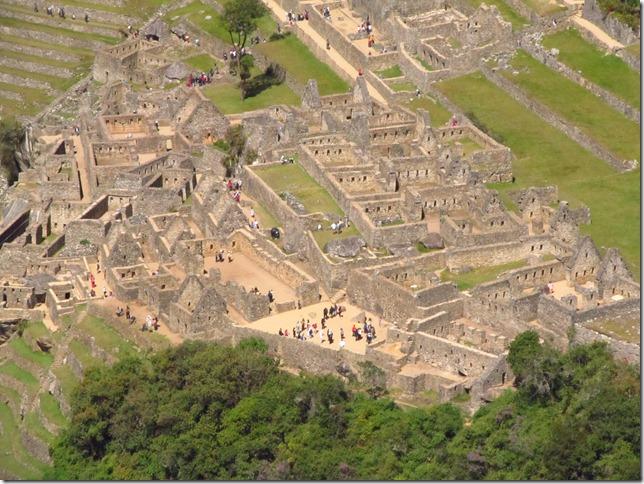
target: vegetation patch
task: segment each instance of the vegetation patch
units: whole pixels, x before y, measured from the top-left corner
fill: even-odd
[[[565,118],[601,144],[619,158],[631,160],[640,158],[639,125],[613,109],[603,101],[584,88],[547,67],[532,57],[525,51],[519,49],[510,64],[520,73],[516,76],[509,70],[499,71],[507,78],[519,86],[531,96]]]
[[[581,73],[585,78],[619,97],[635,108],[640,109],[640,80],[639,73],[634,70],[619,57],[612,54],[607,54],[585,40],[576,29],[570,28],[545,36],[542,41],[543,46],[549,49],[556,47],[559,51],[558,59],[572,69]]]
[[[392,82],[387,82],[387,85],[395,92],[413,92],[417,90],[416,85],[409,81],[394,81]]]
[[[427,407],[403,410],[384,394],[384,374],[376,367],[362,373],[355,392],[334,376],[294,375],[278,370],[278,361],[266,354],[267,344],[259,339],[242,340],[236,348],[195,341],[140,359],[131,359],[90,371],[73,399],[71,423],[52,448],[54,467],[44,477],[56,480],[126,479],[203,480],[323,480],[482,480],[615,479],[636,480],[640,478],[640,389],[638,368],[615,362],[603,344],[580,345],[563,354],[549,346],[541,345],[536,331],[520,334],[510,346],[508,361],[516,377],[515,388],[479,410],[466,425],[463,412],[453,404],[436,404],[433,392],[426,393]]]
[[[225,114],[233,114],[267,108],[268,107],[281,104],[293,106],[299,105],[301,101],[298,95],[293,92],[286,84],[274,85],[266,89],[255,96],[242,99],[240,91],[238,86],[232,83],[215,83],[204,87],[202,91],[221,112]]]
[[[522,0],[527,6],[538,14],[542,16],[547,16],[552,15],[565,10],[567,8],[555,0]]]
[[[295,196],[304,206],[308,213],[322,212],[323,213],[331,213],[341,216],[345,216],[342,210],[328,192],[311,177],[299,163],[291,164],[274,164],[269,166],[259,167],[253,167],[253,171],[259,176],[278,194],[288,192]]]
[[[515,157],[512,164],[516,183],[495,184],[494,188],[501,192],[534,186],[558,185],[560,199],[568,201],[573,205],[585,204],[591,209],[592,223],[582,227],[582,232],[590,234],[599,247],[619,247],[634,275],[639,281],[640,227],[640,169],[627,173],[617,173],[603,161],[586,151],[562,133],[543,121],[485,78],[480,72],[437,83],[438,88],[464,111],[474,113],[481,123],[492,131],[501,134],[505,144],[511,148]]]
[[[185,60],[185,63],[191,67],[199,71],[206,72],[213,68],[217,65],[217,61],[212,57],[208,54],[202,54],[193,56]]]
[[[47,421],[59,427],[64,427],[68,422],[68,420],[61,411],[59,403],[54,396],[46,392],[40,394],[40,407],[43,414]]]
[[[440,275],[442,282],[452,282],[456,283],[458,289],[462,291],[470,289],[482,283],[491,281],[496,279],[498,275],[504,272],[525,266],[526,262],[525,259],[504,264],[476,268],[468,272],[457,273],[453,273],[447,270],[442,271]]]
[[[529,24],[529,21],[520,15],[503,0],[468,0],[474,7],[478,7],[483,3],[496,6],[504,19],[512,24],[512,29],[516,31]]]
[[[17,365],[13,361],[9,361],[0,365],[0,372],[9,376],[33,389],[35,389],[38,385],[38,379],[32,374],[28,371],[22,368]]]
[[[340,77],[325,63],[321,61],[293,34],[280,40],[268,42],[255,46],[255,50],[263,54],[272,61],[279,64],[286,69],[287,73],[301,85],[307,85],[309,78],[317,81],[319,91],[322,96],[331,94],[344,93],[350,90],[349,84]]]
[[[405,103],[405,106],[413,110],[422,109],[426,110],[430,115],[432,126],[441,126],[447,123],[451,118],[451,113],[439,102],[430,96],[424,95],[422,96],[413,98],[413,99]]]
[[[114,329],[106,324],[104,320],[95,316],[87,314],[77,325],[79,330],[86,334],[94,337],[97,345],[111,353],[123,357],[133,355],[137,353],[136,348],[131,342],[127,341]]]
[[[49,367],[52,363],[54,358],[51,354],[41,351],[34,351],[26,341],[21,337],[15,337],[18,335],[14,335],[8,344],[17,355],[38,365],[44,368]]]
[[[396,64],[390,67],[376,72],[378,76],[384,79],[394,78],[403,76],[403,73],[399,65]]]

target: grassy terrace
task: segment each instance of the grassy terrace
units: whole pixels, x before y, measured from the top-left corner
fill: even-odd
[[[47,467],[29,454],[22,443],[18,426],[9,406],[5,402],[0,402],[0,441],[1,467],[8,472],[17,477],[28,480],[37,480],[42,478],[42,474]]]
[[[399,65],[395,65],[390,67],[379,71],[374,72],[383,79],[387,79],[392,78],[401,77],[403,74],[401,70]]]
[[[46,392],[40,393],[40,408],[46,420],[59,427],[63,427],[67,424],[68,420],[61,411],[58,401],[50,394]]]
[[[620,58],[611,54],[606,54],[584,39],[576,29],[569,28],[544,37],[542,43],[547,49],[556,48],[560,51],[558,59],[569,67],[581,73],[586,79],[611,92],[639,110],[640,104],[640,78],[639,73],[632,69]]]
[[[454,282],[461,291],[470,289],[482,283],[491,281],[495,279],[502,273],[510,270],[517,269],[524,266],[526,262],[521,260],[504,264],[478,268],[468,272],[456,274],[445,270],[441,272],[440,276],[442,282]]]
[[[38,31],[61,37],[68,37],[86,41],[96,41],[111,44],[117,44],[121,40],[117,37],[115,37],[92,33],[84,32],[80,32],[59,27],[55,27],[47,25],[24,21],[8,17],[4,17],[0,16],[0,25],[22,29]]]
[[[49,367],[53,361],[53,357],[51,354],[40,351],[34,351],[27,342],[23,339],[24,338],[13,336],[8,344],[17,355],[38,365],[44,368]]]
[[[299,163],[293,163],[284,165],[278,164],[262,167],[253,168],[253,171],[279,195],[283,192],[289,192],[295,196],[304,206],[308,213],[320,212],[337,214],[339,216],[345,216],[342,210],[326,190],[313,179]]]
[[[126,340],[115,330],[110,326],[105,323],[103,319],[88,314],[76,325],[83,333],[94,337],[97,344],[105,350],[113,354],[121,356],[129,356],[138,354],[136,348],[133,344]]]
[[[415,98],[404,105],[411,110],[423,109],[429,112],[431,120],[433,126],[442,126],[450,120],[451,114],[441,103],[427,95]]]
[[[332,240],[348,238],[348,237],[357,236],[359,237],[361,235],[355,226],[356,225],[351,224],[349,228],[344,229],[341,233],[336,233],[334,234],[330,227],[324,227],[323,230],[317,231],[317,230],[312,232],[314,238],[321,249],[324,250],[325,245]]]
[[[185,63],[194,68],[200,71],[207,71],[215,67],[218,63],[214,58],[207,54],[201,54],[189,58],[185,60]]]
[[[328,65],[316,58],[314,54],[294,35],[290,35],[282,39],[254,46],[257,51],[283,66],[292,77],[300,84],[305,85],[311,78],[316,79],[320,95],[327,95],[348,92],[350,88],[349,84],[337,75]]]
[[[546,16],[555,14],[562,11],[567,8],[554,0],[522,0],[527,6],[538,14],[542,16]]]
[[[235,84],[229,83],[216,83],[204,87],[202,91],[223,114],[232,114],[266,108],[273,105],[282,104],[295,106],[300,104],[300,98],[285,84],[270,87],[257,95],[246,99],[241,99],[241,91]]]
[[[584,88],[552,70],[536,60],[520,49],[510,63],[520,73],[514,76],[510,70],[501,71],[504,76],[513,82],[532,97],[562,116],[605,147],[620,159],[640,159],[639,126],[614,109]]]
[[[613,320],[595,321],[585,326],[598,332],[630,343],[637,344],[640,342],[640,320],[630,319],[632,320],[621,320],[617,321]]]
[[[394,82],[387,82],[387,85],[395,92],[413,92],[416,90],[416,86],[412,82],[408,81],[396,81]]]
[[[27,371],[17,365],[12,361],[8,361],[0,366],[0,373],[6,374],[14,379],[23,383],[29,387],[33,388],[37,387],[38,383],[37,379],[34,375]]]
[[[462,145],[463,151],[463,155],[466,156],[482,149],[482,146],[475,141],[468,137],[464,137],[459,139],[448,142],[448,145],[453,146],[458,142]]]
[[[620,174],[518,103],[478,72],[438,83],[437,87],[462,109],[475,115],[479,122],[494,137],[511,148],[516,158],[513,163],[513,172],[517,181],[513,184],[496,184],[492,187],[502,192],[520,188],[553,184],[559,187],[560,199],[569,201],[572,205],[585,204],[591,209],[592,223],[581,228],[584,233],[590,234],[599,247],[618,247],[627,261],[635,277],[639,279],[640,225],[640,211],[639,169],[633,172]]]
[[[520,15],[503,0],[469,0],[469,3],[476,7],[477,7],[483,3],[496,6],[505,20],[511,23],[514,31],[521,29],[524,25],[528,25],[530,22]]]

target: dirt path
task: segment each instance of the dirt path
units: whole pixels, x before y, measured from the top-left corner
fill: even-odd
[[[596,38],[602,43],[611,49],[618,49],[625,48],[623,44],[613,38],[600,28],[596,25],[589,21],[581,17],[581,12],[579,12],[570,19],[580,27],[590,32]]]
[[[82,191],[82,201],[91,201],[91,190],[88,170],[89,168],[84,154],[84,150],[82,145],[80,136],[73,136],[72,138],[76,152],[75,156],[78,170],[80,175],[80,180]]]
[[[358,71],[356,67],[361,66],[354,66],[350,63],[332,47],[328,53],[338,67],[352,78],[358,77]],[[322,49],[326,49],[326,40],[311,27],[307,21],[302,21],[297,23],[299,30],[310,38]],[[263,0],[267,7],[283,22],[286,17],[286,11],[273,0]],[[384,97],[367,81],[368,91],[372,98],[383,105],[387,106],[388,104]]]

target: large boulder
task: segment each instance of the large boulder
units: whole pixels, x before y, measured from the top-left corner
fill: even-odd
[[[355,236],[342,239],[335,239],[328,242],[325,246],[325,252],[340,257],[355,257],[366,244],[362,238]]]
[[[440,249],[444,248],[444,242],[440,234],[436,233],[429,233],[420,240],[420,243],[428,249]]]

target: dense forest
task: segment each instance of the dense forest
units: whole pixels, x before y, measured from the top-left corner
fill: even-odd
[[[331,376],[295,376],[281,371],[261,340],[245,340],[235,348],[193,341],[148,357],[123,360],[114,366],[91,369],[73,396],[71,423],[51,449],[54,465],[47,479],[303,479],[640,479],[640,386],[638,369],[615,362],[602,344],[575,347],[563,354],[540,343],[536,332],[525,332],[512,343],[508,360],[517,376],[516,387],[480,409],[471,419],[450,403],[419,409],[402,409],[386,397],[373,398],[368,392],[351,390],[343,381]]]

